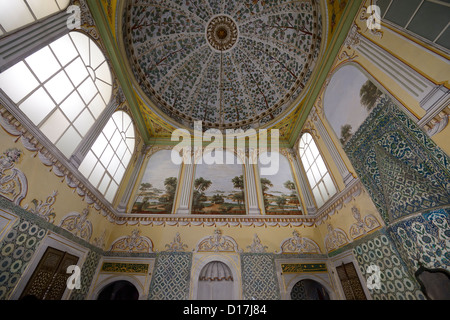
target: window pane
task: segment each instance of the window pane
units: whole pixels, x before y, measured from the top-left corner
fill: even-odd
[[[106,168],[108,166],[114,153],[114,151],[109,144],[105,149],[105,150],[102,155],[100,159],[100,160]]]
[[[20,108],[28,117],[35,125],[39,125],[42,120],[55,108],[55,105],[44,89],[40,88],[21,104]]]
[[[112,181],[105,196],[106,199],[111,202],[114,200],[114,197],[118,189],[118,185],[113,181]]]
[[[90,77],[89,76],[80,86],[77,90],[80,94],[80,95],[86,104],[90,103],[91,101],[94,97],[97,92],[95,85]]]
[[[91,102],[88,107],[94,117],[97,119],[104,110],[106,106],[106,105],[100,94],[97,94],[93,100]]]
[[[413,19],[408,26],[407,29],[433,42],[437,37],[444,29],[450,21],[450,7],[448,7],[434,3],[428,2],[424,2],[420,8]]]
[[[84,104],[79,95],[75,90],[60,106],[60,108],[64,113],[70,121],[74,121],[84,108]]]
[[[89,177],[90,174],[98,160],[97,159],[93,153],[92,151],[89,151],[85,158],[83,160],[79,168],[78,169],[85,177]]]
[[[86,135],[86,134],[92,125],[94,124],[95,120],[86,108],[82,113],[77,119],[74,123],[74,125],[79,132],[80,132],[82,136]]]
[[[99,162],[96,166],[89,177],[89,180],[94,187],[97,187],[99,183],[101,178],[102,178],[104,173],[105,173],[105,169],[103,167]]]
[[[330,197],[334,195],[337,191],[335,187],[333,182],[329,173],[328,173],[324,176],[323,181],[327,189],[330,196]]]
[[[31,9],[37,19],[41,19],[51,14],[59,11],[59,9],[55,1],[51,0],[41,1],[43,0],[27,0],[27,2]]]
[[[61,103],[74,89],[74,88],[65,73],[62,71],[55,76],[47,82],[44,86],[50,94],[57,104]]]
[[[50,48],[52,49],[60,63],[63,66],[67,65],[67,64],[78,56],[78,53],[73,44],[71,40],[69,35],[66,35],[57,40],[50,44]]]
[[[0,74],[0,86],[11,99],[13,102],[17,103],[36,88],[39,84],[39,83],[24,62],[21,62],[5,71]]]
[[[61,111],[56,110],[45,122],[40,128],[43,133],[47,136],[52,143],[55,143],[70,125],[70,124]]]
[[[316,161],[317,166],[319,170],[320,174],[322,177],[327,173],[327,169],[325,164],[322,158],[322,157],[319,156]]]
[[[447,27],[447,28],[443,33],[436,41],[436,43],[448,49],[450,49],[450,27]]]
[[[105,174],[98,188],[99,191],[103,194],[105,193],[108,187],[110,182],[111,182],[111,177],[110,179],[109,175]]]
[[[312,189],[314,197],[316,201],[317,207],[320,208],[324,203],[323,199],[319,191],[318,187],[317,187],[313,189]]]
[[[81,58],[77,58],[77,59],[70,63],[65,69],[66,72],[75,87],[81,84],[88,76],[89,75],[87,71],[85,66],[82,61]]]
[[[311,170],[315,178],[315,181],[318,182],[321,178],[322,177],[320,173],[316,164],[314,164],[311,166]]]
[[[123,176],[125,172],[125,167],[123,165],[119,165],[119,167],[118,167],[116,172],[114,176],[114,180],[120,182],[123,177]]]
[[[300,153],[301,161],[303,165],[312,191],[318,207],[322,206],[336,191],[336,189],[331,179],[324,161],[315,143],[310,134],[304,133],[300,140],[300,145],[304,146],[304,150],[300,149]]]
[[[93,184],[97,186],[100,181],[102,182],[97,189],[104,194],[105,198],[109,201],[113,199],[131,158],[132,152],[128,148],[129,144],[134,147],[134,139],[125,139],[125,134],[122,130],[123,123],[129,123],[132,130],[134,130],[131,119],[127,114],[119,110],[118,112],[114,113],[93,145],[91,149],[90,154],[94,157],[94,152],[99,156],[98,165],[102,164],[106,171],[106,173],[111,181],[109,186],[107,185],[109,180],[103,176],[102,180],[93,180]],[[84,170],[84,159],[81,166]],[[91,182],[91,176],[87,177]],[[94,172],[90,175],[94,176]],[[117,120],[117,125],[114,120]]]
[[[385,19],[387,19],[402,27],[405,27],[407,23],[415,11],[422,0],[393,0],[393,1],[388,11],[385,16]]]
[[[0,23],[4,29],[8,32],[28,24],[35,21],[31,13],[25,3],[21,0],[3,0],[0,4]]]
[[[73,127],[71,127],[67,129],[67,130],[61,138],[56,145],[61,152],[68,158],[69,158],[76,148],[81,141],[82,139],[81,137]]]
[[[106,147],[108,142],[104,136],[103,134],[100,134],[96,141],[93,145],[91,149],[97,157],[100,157],[104,151]]]
[[[41,82],[43,82],[50,78],[55,73],[60,70],[60,65],[51,51],[48,46],[47,46],[33,54],[25,59],[27,63]]]

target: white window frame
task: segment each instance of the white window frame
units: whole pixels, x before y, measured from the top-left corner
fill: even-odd
[[[338,191],[330,171],[312,135],[305,131],[300,138],[299,147],[299,155],[311,190],[318,208],[325,204],[332,196],[338,192]],[[308,136],[311,139],[306,140]],[[309,149],[310,154],[307,153]]]

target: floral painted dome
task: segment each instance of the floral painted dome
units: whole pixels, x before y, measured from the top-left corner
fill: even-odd
[[[134,83],[139,94],[148,107],[176,126],[193,127],[195,121],[202,121],[204,127],[222,129],[259,127],[277,119],[291,109],[295,100],[304,92],[319,55],[322,30],[319,3],[314,0],[297,1],[265,0],[244,1],[240,0],[163,0],[155,1],[129,0],[124,9],[123,38],[128,61],[135,78]]]

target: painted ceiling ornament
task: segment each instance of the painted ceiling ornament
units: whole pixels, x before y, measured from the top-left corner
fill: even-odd
[[[221,229],[215,229],[213,235],[204,238],[199,241],[195,250],[197,252],[243,252],[238,247],[236,241],[232,238],[228,236],[223,236]]]
[[[186,250],[188,246],[181,241],[181,237],[179,233],[180,232],[177,232],[174,238],[173,242],[169,243],[171,244],[166,244],[165,246],[169,252],[182,252]]]
[[[138,229],[134,229],[131,235],[118,238],[112,245],[110,251],[119,252],[140,252],[149,253],[153,252],[153,244],[151,240],[147,237],[139,235],[142,232]]]
[[[379,227],[381,225],[378,221],[374,216],[370,214],[365,217],[364,216],[364,221],[361,217],[361,214],[359,209],[357,207],[353,206],[351,210],[352,210],[352,214],[354,218],[356,221],[356,223],[352,224],[349,231],[350,237],[353,239],[355,239],[363,235],[364,235],[370,231],[375,229]]]
[[[80,237],[82,239],[89,241],[92,235],[93,229],[91,222],[87,220],[89,213],[89,208],[85,208],[82,213],[74,212],[67,215],[61,222],[60,227],[64,228],[76,236]]]
[[[338,228],[333,228],[332,224],[328,224],[327,227],[328,232],[324,240],[325,245],[327,252],[330,252],[350,242],[347,237],[347,236],[344,231]]]
[[[20,170],[14,167],[20,160],[23,153],[22,151],[16,148],[12,148],[6,150],[0,157],[0,196],[1,196],[13,202],[18,205],[25,197],[27,193],[28,187],[27,179],[24,173]]]
[[[230,16],[226,15],[219,15],[214,17],[208,22],[206,30],[206,35],[208,42],[212,48],[222,53],[232,49],[236,44],[238,40],[238,30],[236,22]]]
[[[293,237],[286,239],[282,242],[280,246],[280,251],[276,253],[312,253],[321,254],[320,249],[318,245],[312,240],[304,237],[301,237],[298,231],[294,229],[293,233]]]
[[[146,107],[177,127],[181,126],[193,128],[195,121],[202,121],[207,129],[238,129],[257,128],[268,123],[274,123],[283,115],[294,109],[295,101],[303,95],[319,57],[322,38],[322,21],[319,1],[312,0],[294,1],[253,1],[249,4],[239,0],[218,1],[127,0],[123,14],[122,39],[128,63],[134,75],[133,82]]]
[[[253,243],[249,246],[247,246],[247,247],[251,253],[263,253],[268,252],[265,250],[269,247],[263,245],[261,242],[261,241],[257,234],[255,233],[253,240]]]

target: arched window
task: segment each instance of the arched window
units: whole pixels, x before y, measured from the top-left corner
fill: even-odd
[[[112,202],[134,151],[135,143],[135,137],[134,126],[130,117],[124,111],[117,111],[112,116],[100,134],[90,150],[80,165],[79,170],[90,182],[95,187],[103,194],[108,201]]]
[[[112,81],[110,69],[103,54],[96,44],[87,36],[78,32],[71,32],[36,52],[0,74],[0,87],[16,105],[68,159],[107,105],[112,96]]]
[[[299,146],[300,157],[316,202],[318,208],[322,206],[326,201],[334,195],[337,191],[323,159],[312,136],[308,133],[304,133],[301,138]]]
[[[69,4],[70,0],[4,0],[0,2],[0,36],[34,22],[66,9]]]

